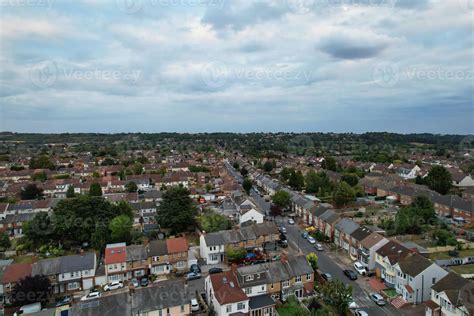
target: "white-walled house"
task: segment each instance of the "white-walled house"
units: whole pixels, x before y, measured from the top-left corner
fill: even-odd
[[[450,272],[431,287],[431,300],[425,303],[426,307],[425,312],[425,316],[467,316],[472,314],[472,303],[468,302],[462,302],[469,297],[463,297],[462,293],[469,293],[474,287],[474,283],[466,279],[455,273]],[[469,310],[467,306],[471,306],[471,310]]]
[[[226,316],[238,313],[247,314],[249,311],[249,299],[239,286],[236,278],[231,271],[221,273],[213,274],[206,277],[205,282],[205,291],[208,305],[214,308],[218,316]]]
[[[209,234],[202,234],[200,237],[200,255],[203,260],[208,264],[216,264],[224,261],[225,247],[225,242],[220,233],[211,233]]]
[[[50,280],[53,290],[57,294],[67,292],[71,292],[90,289],[95,286],[95,281],[94,281],[97,263],[96,253],[92,252],[81,253],[83,254],[65,256],[54,258],[41,260],[33,264],[32,269],[32,276],[39,275],[46,275]]]
[[[375,261],[376,251],[390,241],[383,236],[375,232],[373,232],[368,236],[361,241],[359,247],[359,254],[358,258],[361,263],[369,270],[367,271],[373,271],[375,268]]]
[[[239,218],[239,223],[240,225],[247,222],[253,222],[259,224],[259,223],[263,223],[264,219],[264,214],[255,208],[252,208],[248,210],[241,210]]]
[[[127,276],[127,258],[126,243],[116,243],[114,244],[107,244],[105,251],[105,261],[104,259],[105,267],[105,271],[109,282],[114,281],[121,280],[125,280]]]
[[[430,299],[431,295],[431,287],[442,278],[448,274],[448,272],[428,259],[416,253],[411,253],[411,254],[399,261],[394,266],[396,277],[395,289],[402,297],[406,302],[418,304]]]

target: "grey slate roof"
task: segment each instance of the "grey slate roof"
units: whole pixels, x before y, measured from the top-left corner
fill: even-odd
[[[76,272],[86,270],[91,270],[95,268],[96,261],[95,252],[87,252],[83,254],[81,254],[64,256],[55,258],[45,259],[39,261],[33,264],[32,269],[32,275],[53,275],[65,273]]]
[[[146,249],[144,245],[129,245],[131,246],[127,246],[126,250],[127,254],[127,261],[135,261],[146,260],[147,258],[147,253]]]
[[[348,218],[343,218],[335,225],[335,229],[350,235],[351,234],[356,230],[358,229],[360,225],[352,220]]]
[[[255,309],[259,309],[270,306],[275,305],[275,301],[267,294],[263,294],[265,295],[261,295],[250,297],[249,304],[250,309],[255,310]]]
[[[149,253],[147,253],[151,256],[161,256],[166,255],[168,254],[166,242],[165,240],[154,240],[150,242],[148,246]]]

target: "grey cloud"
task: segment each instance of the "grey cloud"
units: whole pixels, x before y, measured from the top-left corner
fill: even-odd
[[[350,36],[339,34],[331,34],[323,38],[319,44],[319,48],[324,52],[338,59],[359,59],[370,58],[376,56],[388,46],[387,40],[374,37],[367,37],[361,34],[361,37]]]

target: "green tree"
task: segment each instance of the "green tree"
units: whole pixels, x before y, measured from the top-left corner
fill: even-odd
[[[425,181],[429,188],[441,194],[447,194],[450,189],[452,185],[452,178],[450,173],[445,167],[441,166],[433,166],[429,172],[429,173],[425,179]]]
[[[238,170],[240,166],[238,162],[236,160],[233,164],[233,168],[236,170]]]
[[[45,172],[43,171],[41,172],[40,172],[33,174],[32,179],[34,181],[38,181],[45,182],[47,180],[47,176]]]
[[[102,196],[102,189],[100,184],[98,183],[93,183],[90,185],[89,194],[91,196]]]
[[[136,192],[138,191],[138,187],[136,183],[132,181],[128,182],[125,186],[126,191],[130,193]]]
[[[28,184],[27,186],[23,187],[20,193],[20,196],[22,200],[28,200],[40,198],[43,196],[43,190],[37,187],[36,184]]]
[[[11,247],[11,243],[9,237],[6,233],[1,233],[0,238],[0,249],[1,249],[5,250]]]
[[[131,218],[125,215],[121,215],[112,219],[109,225],[109,228],[111,232],[111,238],[113,242],[124,242],[128,244],[131,242],[132,221]]]
[[[343,316],[347,315],[349,305],[352,300],[352,286],[350,285],[348,286],[339,280],[335,280],[334,282],[325,284],[320,287],[320,291],[324,298],[325,302],[333,308],[337,315]]]
[[[291,173],[288,183],[289,186],[296,190],[301,190],[304,186],[304,177],[301,172],[302,171],[296,171]]]
[[[273,169],[273,165],[271,161],[267,160],[264,164],[263,166],[263,170],[266,172],[271,172]]]
[[[327,156],[326,156],[323,161],[321,165],[322,168],[328,170],[335,171],[337,170],[337,166],[336,161],[333,157]]]
[[[309,264],[310,264],[314,271],[316,271],[318,268],[318,257],[314,252],[310,252],[306,257],[307,260]]]
[[[66,198],[71,198],[75,197],[74,187],[71,185],[70,185],[67,190],[66,194]]]
[[[280,190],[276,192],[275,193],[272,197],[272,203],[281,208],[286,208],[290,206],[291,202],[291,197],[289,193],[285,191],[281,190]]]
[[[244,177],[246,177],[248,174],[248,170],[244,167],[242,167],[240,171],[241,175]]]
[[[425,196],[419,196],[415,198],[410,206],[400,209],[397,214],[395,220],[395,233],[400,234],[420,234],[423,230],[423,226],[429,224],[435,217],[435,213],[433,205],[429,199]]]
[[[281,170],[280,175],[281,179],[286,182],[287,181],[288,181],[292,172],[292,169],[290,169],[286,167],[285,167]]]
[[[139,175],[143,173],[143,164],[142,164],[138,162],[133,165],[133,172],[135,175]]]
[[[29,169],[47,169],[54,170],[56,167],[53,162],[49,159],[49,157],[45,155],[42,155],[36,158],[32,158],[29,163]]]
[[[21,280],[13,287],[11,295],[11,300],[14,306],[21,306],[38,302],[44,303],[48,301],[51,294],[51,287],[49,278],[41,275],[37,275],[32,277],[28,276]]]
[[[343,206],[351,202],[355,199],[355,194],[354,190],[350,185],[343,181],[337,185],[335,190],[333,196],[334,201],[337,206]]]
[[[277,307],[278,315],[281,316],[310,316],[310,313],[302,307],[300,302],[298,301],[296,297],[292,296],[290,296],[285,302]]]
[[[353,187],[358,184],[359,179],[357,175],[358,174],[352,173],[346,173],[341,176],[341,181],[345,181],[347,183],[351,186]]]
[[[244,259],[247,253],[247,252],[244,248],[240,248],[234,249],[233,247],[229,246],[228,245],[225,249],[225,253],[226,257],[229,262],[236,262]]]
[[[156,217],[158,223],[164,228],[169,228],[174,233],[182,232],[186,230],[188,226],[194,224],[195,220],[196,209],[189,195],[189,191],[187,189],[180,187],[173,187],[167,189],[164,193]]]
[[[242,185],[244,190],[245,190],[248,195],[250,194],[250,189],[251,191],[252,185],[253,185],[251,180],[247,178],[245,178]]]
[[[209,210],[202,215],[198,217],[198,222],[201,229],[207,233],[216,232],[229,229],[231,228],[231,224],[229,220],[224,216]]]

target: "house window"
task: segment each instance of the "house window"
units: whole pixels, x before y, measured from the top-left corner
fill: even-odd
[[[210,257],[211,261],[217,261],[218,260],[218,256],[216,255],[211,255]]]
[[[237,308],[237,310],[244,310],[246,306],[245,303],[238,303]]]
[[[283,287],[289,287],[290,285],[290,281],[288,280],[286,280],[282,282]]]
[[[245,291],[247,295],[250,294],[252,294],[252,288],[250,287],[248,288],[246,288]]]
[[[184,313],[185,309],[184,305],[181,305],[181,312]]]
[[[311,274],[307,274],[306,276],[306,280],[309,281],[312,279],[312,278]]]
[[[432,279],[432,284],[435,284],[436,283],[436,279],[434,276]]]
[[[231,313],[232,311],[232,305],[227,305],[226,307],[226,311],[227,313]]]
[[[254,276],[252,275],[246,275],[245,277],[245,281],[250,281],[254,280]]]
[[[295,282],[301,282],[302,280],[301,276],[296,276],[295,278]]]

